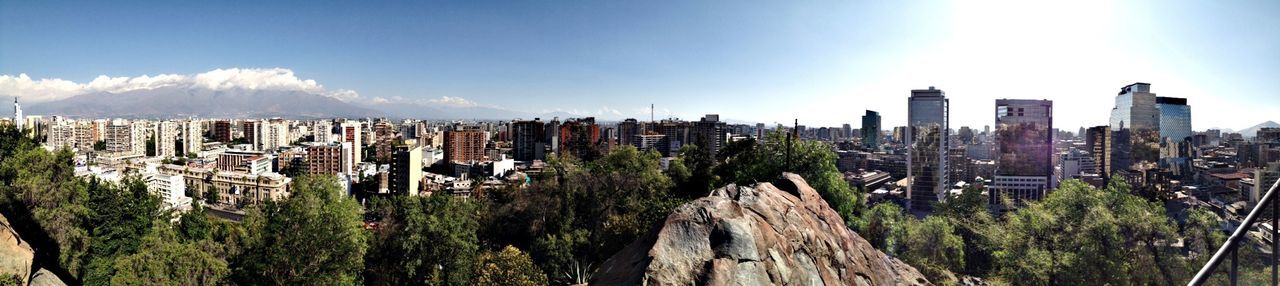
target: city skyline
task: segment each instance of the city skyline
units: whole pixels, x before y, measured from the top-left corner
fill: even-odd
[[[1185,98],[1194,110],[1231,110],[1233,116],[1195,116],[1191,129],[1240,129],[1273,119],[1280,106],[1250,103],[1275,101],[1278,96],[1263,92],[1280,73],[1280,64],[1256,59],[1280,58],[1279,20],[1265,16],[1280,9],[1280,4],[1260,1],[1244,5],[1185,2],[1150,2],[1045,4],[935,5],[856,3],[776,7],[765,4],[730,7],[688,3],[635,7],[624,4],[584,4],[544,7],[431,4],[400,9],[311,5],[299,10],[284,4],[249,5],[101,3],[0,3],[0,83],[0,96],[20,95],[28,105],[80,91],[146,87],[146,83],[213,78],[232,85],[295,89],[357,102],[404,101],[447,106],[482,106],[539,114],[559,111],[611,120],[647,117],[649,104],[657,104],[656,116],[692,119],[706,113],[720,113],[726,120],[786,124],[796,117],[807,126],[834,126],[858,122],[863,109],[882,111],[885,126],[905,126],[908,91],[933,86],[947,90],[956,110],[953,127],[991,125],[992,101],[999,98],[1045,98],[1058,104],[1057,126],[1068,131],[1107,123],[1109,102],[1118,88],[1136,82],[1150,82],[1163,96]],[[208,11],[198,23],[189,22],[180,12],[193,9]],[[1187,17],[1207,20],[1191,24],[1177,21]],[[88,18],[102,21],[100,25],[83,25]],[[650,14],[652,21],[630,21]],[[765,22],[749,21],[761,17],[778,20]]]

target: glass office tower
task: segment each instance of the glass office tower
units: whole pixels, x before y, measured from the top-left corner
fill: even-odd
[[[996,103],[995,126],[995,139],[997,150],[997,170],[991,186],[990,203],[998,205],[1005,197],[1018,202],[1026,200],[1038,200],[1044,197],[1047,191],[1053,187],[1053,130],[1052,101],[1042,100],[998,99]]]
[[[931,208],[931,203],[941,200],[947,189],[946,155],[949,148],[948,137],[949,102],[945,97],[943,91],[930,87],[922,90],[911,90],[908,109],[908,127],[905,134],[906,144],[909,148],[908,155],[908,176],[911,180],[907,193],[909,199],[907,208],[925,210]]]

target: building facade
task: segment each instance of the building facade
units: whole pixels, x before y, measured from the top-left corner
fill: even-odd
[[[989,191],[990,204],[999,204],[1006,198],[1018,202],[1042,199],[1054,185],[1054,160],[1052,101],[1042,100],[1000,99],[996,101],[995,127],[996,155],[997,169]]]
[[[931,209],[930,203],[940,201],[948,189],[947,161],[949,124],[949,101],[942,90],[930,87],[926,89],[912,90],[908,102],[908,126],[905,130],[905,144],[909,146],[907,162],[907,177],[911,180],[907,191],[908,209]]]
[[[862,147],[867,150],[876,151],[880,151],[881,137],[880,133],[881,127],[881,118],[878,112],[867,109],[862,117],[861,133],[862,141]]]

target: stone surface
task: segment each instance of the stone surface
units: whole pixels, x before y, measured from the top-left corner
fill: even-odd
[[[751,187],[728,186],[715,190],[708,196],[680,206],[659,226],[607,260],[592,277],[591,285],[899,285],[932,285],[916,269],[875,249],[864,239],[846,227],[842,218],[798,175],[787,173],[780,184],[761,183]]]
[[[27,242],[23,241],[4,216],[0,214],[0,275],[16,275],[25,282],[32,272],[31,269],[34,257],[34,252]]]
[[[60,280],[56,275],[49,271],[45,269],[39,269],[31,278],[30,282],[28,286],[66,286],[67,284]]]

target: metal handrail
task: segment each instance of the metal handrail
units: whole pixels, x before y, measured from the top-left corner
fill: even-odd
[[[1236,285],[1237,247],[1247,234],[1249,228],[1257,221],[1266,205],[1276,203],[1277,189],[1280,185],[1280,179],[1278,179],[1269,189],[1265,195],[1261,198],[1255,207],[1241,223],[1218,251],[1214,255],[1198,272],[1187,285],[1201,285],[1205,283],[1211,275],[1216,266],[1226,259],[1226,255],[1231,255],[1232,262],[1231,285]],[[1272,268],[1272,284],[1276,286],[1277,280],[1276,256],[1280,254],[1275,244],[1280,243],[1280,237],[1276,237],[1273,232]],[[1273,206],[1272,220],[1280,219],[1275,213],[1280,212],[1280,207]],[[1274,233],[1279,226],[1273,226]]]

